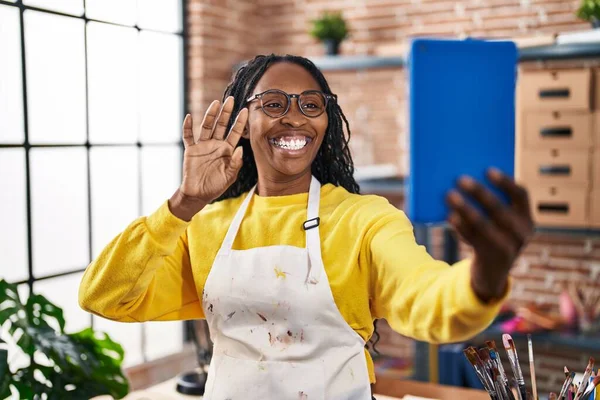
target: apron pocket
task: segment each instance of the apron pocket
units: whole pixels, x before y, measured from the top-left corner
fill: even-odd
[[[287,400],[324,400],[324,369],[320,362],[305,363],[268,361],[257,361],[234,358],[220,354],[213,356],[214,370],[214,382],[211,386],[209,395],[205,400],[264,400],[268,399]]]

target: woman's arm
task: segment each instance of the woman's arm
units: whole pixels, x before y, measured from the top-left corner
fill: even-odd
[[[233,120],[231,129],[226,137],[226,127],[234,108],[233,98],[229,97],[222,106],[218,101],[213,102],[205,115],[198,133],[194,135],[192,117],[187,114],[182,127],[185,150],[183,160],[182,183],[171,199],[152,215],[134,221],[104,249],[98,258],[92,262],[85,272],[79,291],[79,303],[83,309],[110,319],[122,321],[140,321],[201,318],[203,314],[192,274],[186,232],[189,222],[204,206],[220,196],[235,180],[242,165],[242,147],[235,149],[247,122],[248,110],[242,109]]]
[[[176,217],[165,202],[156,212],[146,217],[138,218],[108,244],[97,258],[90,264],[86,270],[79,289],[79,303],[83,309],[106,318],[121,321],[141,321],[203,318],[203,314],[193,278],[188,249],[186,229],[189,223]]]
[[[508,295],[508,287],[502,297],[490,303],[484,303],[475,293],[471,284],[471,261],[465,260],[451,266],[446,263],[434,260],[415,240],[411,223],[402,211],[401,212],[389,204],[384,217],[379,219],[369,230],[365,238],[366,248],[371,269],[372,311],[375,318],[385,318],[393,329],[402,334],[420,340],[436,343],[443,343],[460,341],[473,336],[487,327],[497,314],[503,301]]]

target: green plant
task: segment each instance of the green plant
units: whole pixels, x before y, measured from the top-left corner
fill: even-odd
[[[11,389],[18,392],[21,399],[87,399],[100,395],[107,394],[117,398],[122,398],[128,393],[129,385],[121,369],[124,353],[122,347],[103,333],[95,332],[90,328],[70,334],[64,332],[65,322],[62,310],[50,302],[43,296],[32,293],[25,304],[21,302],[16,286],[0,279],[0,327],[7,335],[8,339],[28,356],[29,366],[12,370],[6,349],[7,343],[0,343],[5,348],[0,350],[0,400],[11,396]]]
[[[600,20],[600,0],[582,0],[580,6],[577,11],[576,14],[578,18],[582,19],[587,21]]]
[[[325,12],[320,18],[312,21],[313,25],[310,34],[314,37],[322,41],[330,39],[340,42],[348,36],[348,29],[345,21],[340,12],[333,13]]]

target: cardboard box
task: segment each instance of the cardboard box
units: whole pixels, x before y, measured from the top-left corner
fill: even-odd
[[[595,228],[600,228],[600,188],[592,192],[590,200],[590,214],[591,226]]]
[[[522,98],[522,103],[523,110],[538,110],[557,111],[562,112],[568,110],[581,110],[583,111],[591,109],[591,71],[588,69],[566,69],[564,70],[550,70],[522,71],[519,78],[519,88]]]
[[[558,111],[550,112],[540,112],[530,111],[523,113],[524,122],[523,133],[523,144],[525,148],[530,149],[552,148],[587,149],[592,145],[593,114],[589,112],[562,112]]]
[[[588,210],[589,192],[584,186],[580,187],[570,187],[547,185],[541,185],[537,186],[529,186],[531,208],[534,220],[539,225],[545,227],[563,227],[584,228],[589,226],[589,214]]]
[[[589,187],[590,181],[590,152],[587,150],[566,150],[550,149],[548,150],[524,150],[522,153],[521,170],[522,174],[519,178],[527,185],[535,186],[540,184],[564,187],[569,186],[580,186]]]

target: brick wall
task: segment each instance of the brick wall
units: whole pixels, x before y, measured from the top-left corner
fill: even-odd
[[[235,64],[258,54],[271,52],[296,54],[310,57],[323,54],[322,46],[307,35],[311,20],[325,10],[343,10],[351,30],[351,38],[344,42],[341,50],[343,54],[376,54],[383,47],[404,42],[408,37],[425,35],[458,36],[514,37],[542,35],[588,28],[588,24],[577,20],[573,14],[579,0],[569,0],[356,0],[188,0],[189,56],[189,107],[195,118],[200,120],[210,101],[221,97]],[[351,148],[357,165],[395,163],[401,173],[406,173],[406,77],[403,69],[379,69],[381,70],[327,72],[326,76],[349,120],[352,133]],[[600,279],[600,240],[585,236],[555,235],[539,235],[531,243],[513,272],[516,282],[511,302],[520,306],[531,302],[552,307],[556,312],[560,281],[567,279]],[[562,367],[566,359],[584,366],[587,354],[566,349],[536,348],[538,367],[545,371],[540,390],[555,390],[562,374]],[[380,348],[389,355],[413,356],[412,341],[391,332],[384,323],[379,325],[382,336]],[[439,231],[433,235],[434,255],[440,257],[441,237]],[[463,247],[463,256],[469,250]]]
[[[342,10],[351,30],[351,37],[341,46],[344,54],[367,54],[377,51],[377,46],[389,43],[397,43],[409,37],[434,35],[443,36],[468,36],[507,37],[552,33],[585,28],[590,25],[576,20],[573,13],[580,1],[574,0],[371,0],[258,0],[258,10],[265,24],[272,28],[263,33],[263,39],[259,48],[260,52],[286,52],[312,56],[322,54],[322,47],[306,34],[312,19],[317,18],[324,10]]]

